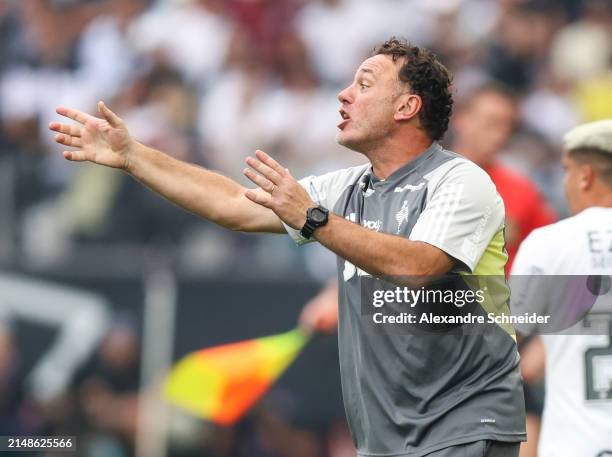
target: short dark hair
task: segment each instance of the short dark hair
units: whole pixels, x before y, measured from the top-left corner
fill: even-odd
[[[608,187],[612,187],[612,154],[606,151],[596,148],[576,148],[568,151],[568,156],[580,164],[587,164],[593,167],[600,178]]]
[[[441,139],[448,127],[453,105],[453,99],[451,91],[452,77],[450,73],[430,50],[412,44],[401,38],[393,37],[375,48],[372,55],[391,55],[394,61],[404,58],[404,62],[399,71],[399,80],[408,84],[413,93],[421,97],[422,106],[419,116],[422,127],[431,139],[435,141]]]

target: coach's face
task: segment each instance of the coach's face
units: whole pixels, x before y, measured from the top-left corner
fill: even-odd
[[[402,64],[401,58],[394,62],[390,55],[376,55],[365,60],[356,72],[353,83],[338,94],[338,98],[341,103],[340,113],[342,120],[338,127],[340,131],[337,136],[338,143],[355,151],[366,153],[380,145],[382,141],[391,136],[401,121],[409,120],[417,114],[421,104],[420,97],[408,93],[407,85],[399,81],[399,70]]]

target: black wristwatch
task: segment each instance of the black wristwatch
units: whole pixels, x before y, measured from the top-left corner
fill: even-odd
[[[307,218],[306,222],[299,233],[306,239],[310,239],[316,229],[320,227],[325,225],[328,221],[329,211],[321,205],[311,208],[307,210]]]

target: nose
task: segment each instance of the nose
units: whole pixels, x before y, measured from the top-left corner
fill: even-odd
[[[341,104],[347,103],[347,104],[352,102],[351,91],[350,93],[351,86],[348,86],[340,92],[339,93],[337,97]]]

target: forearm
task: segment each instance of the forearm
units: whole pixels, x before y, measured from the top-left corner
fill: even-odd
[[[452,260],[444,254],[436,255],[430,255],[433,247],[421,242],[408,240],[401,237],[369,230],[336,215],[330,215],[328,223],[316,230],[314,236],[320,243],[357,267],[375,276],[384,277],[435,277],[446,273],[452,266]]]
[[[244,196],[245,188],[231,179],[220,174],[195,165],[183,162],[161,152],[135,142],[128,157],[126,171],[141,183],[170,201],[192,213],[231,230],[250,231],[284,232],[283,226],[273,212],[254,204]]]
[[[78,124],[49,123],[49,129],[56,132],[55,141],[63,145],[75,149],[63,151],[64,158],[71,161],[80,162],[87,161],[101,165],[124,170],[151,189],[172,202],[195,214],[229,229],[244,231],[282,233],[286,231],[274,212],[251,201],[247,196],[247,189],[232,180],[221,175],[177,160],[163,153],[147,147],[133,140],[122,119],[110,110],[101,100],[98,104],[98,111],[104,118],[98,118],[72,108],[58,107],[57,113],[75,121]],[[258,189],[248,193],[248,195],[258,196],[262,191]]]

